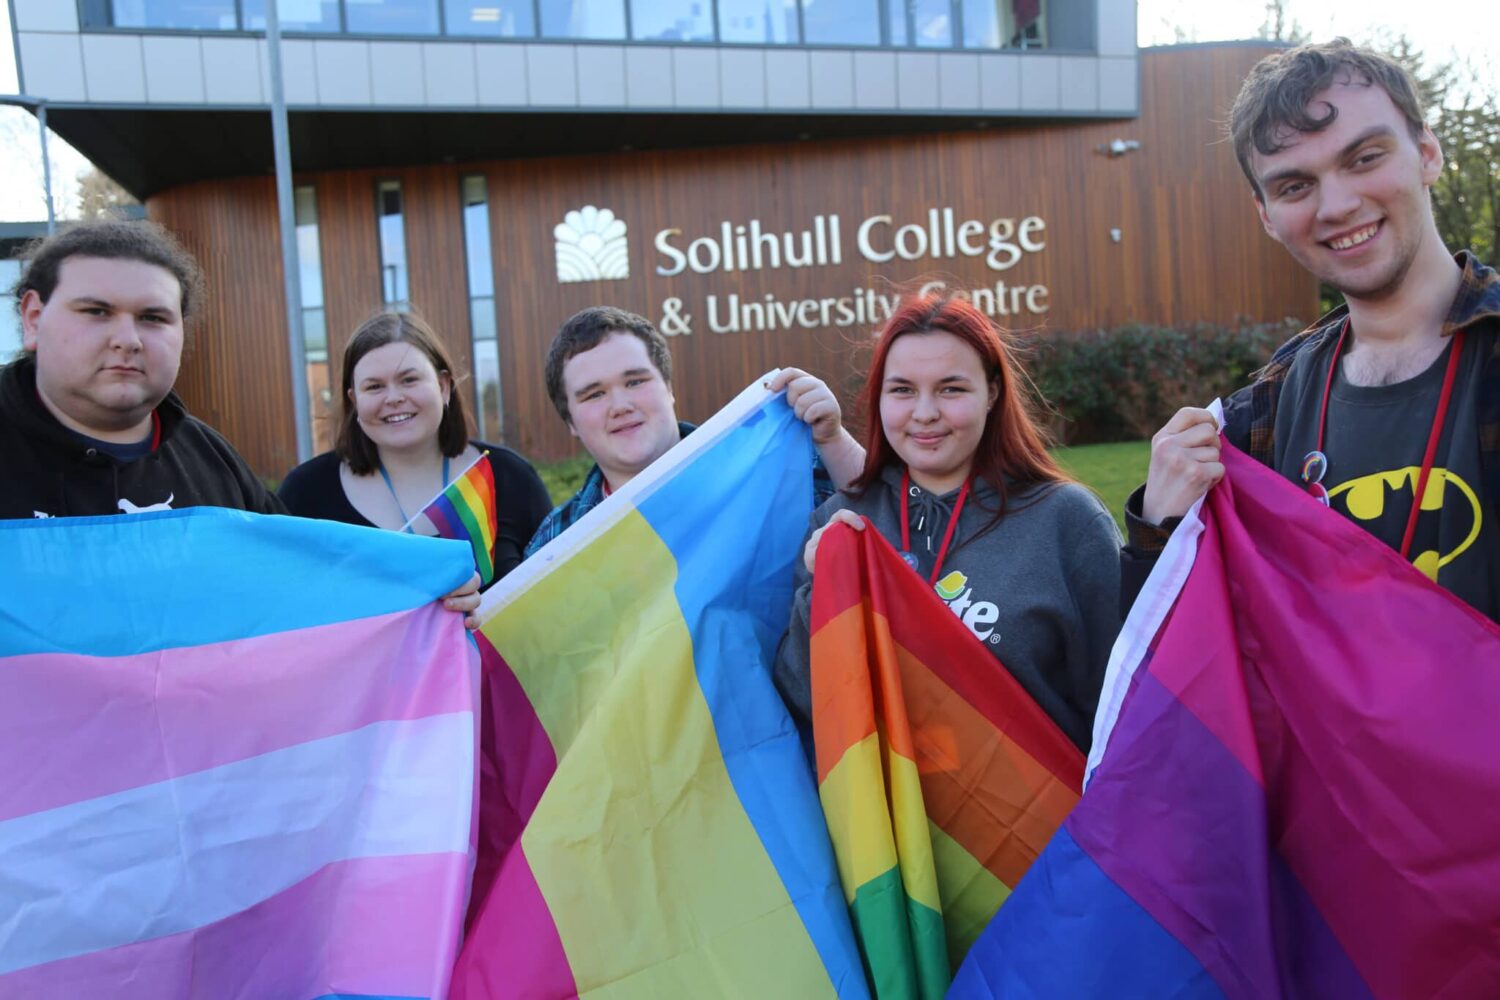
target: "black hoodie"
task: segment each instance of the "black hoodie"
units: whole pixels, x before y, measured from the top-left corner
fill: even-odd
[[[171,393],[156,409],[160,424],[160,441],[148,455],[124,464],[85,441],[57,421],[37,396],[35,358],[25,356],[0,369],[0,519],[98,515],[153,509],[216,506],[262,513],[286,512],[235,451],[216,431],[189,415],[178,397]]]

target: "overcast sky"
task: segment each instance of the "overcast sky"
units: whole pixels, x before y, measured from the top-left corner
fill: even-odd
[[[1500,3],[1495,0],[1362,0],[1357,5],[1344,0],[1287,0],[1287,10],[1292,20],[1318,41],[1342,34],[1364,43],[1405,34],[1433,63],[1456,59],[1473,62],[1491,90],[1500,89],[1500,60],[1493,56],[1500,34]],[[1138,41],[1143,46],[1185,41],[1213,41],[1256,37],[1266,17],[1264,0],[1138,0]],[[0,221],[28,221],[45,218],[36,124],[30,114],[18,108],[0,106]],[[87,161],[54,135],[49,142],[59,216],[75,214],[71,202],[77,175],[87,167]],[[8,4],[0,0],[0,93],[13,94],[17,88]]]

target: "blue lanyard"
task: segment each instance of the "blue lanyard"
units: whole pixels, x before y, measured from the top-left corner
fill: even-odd
[[[397,495],[390,477],[382,462],[378,467],[383,479],[403,521],[401,530],[411,534],[410,518],[406,513]],[[449,458],[445,455],[443,459],[442,472],[442,484],[439,493],[448,486],[449,478]]]

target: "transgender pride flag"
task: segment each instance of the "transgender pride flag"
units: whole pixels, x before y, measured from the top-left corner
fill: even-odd
[[[0,942],[0,996],[21,998],[204,998],[433,997],[445,995],[466,901],[474,804],[475,656],[459,617],[433,602],[472,574],[470,553],[458,543],[330,523],[193,508],[131,516],[0,522]]]
[[[1432,583],[1385,545],[1225,443],[1226,478],[1175,532],[1115,649],[1100,705],[1088,782],[1080,803],[973,949],[952,986],[955,997],[1264,998],[1500,998],[1500,628]]]

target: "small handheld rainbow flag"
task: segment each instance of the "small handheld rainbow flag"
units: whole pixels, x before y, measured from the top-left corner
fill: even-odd
[[[408,526],[417,526],[417,534],[426,534],[420,528],[424,517],[437,535],[444,538],[467,540],[473,548],[476,566],[484,586],[492,583],[495,577],[493,548],[498,529],[497,524],[498,511],[493,473],[485,451],[409,522]]]

